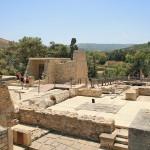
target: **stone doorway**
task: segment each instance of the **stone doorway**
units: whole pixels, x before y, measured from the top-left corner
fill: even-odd
[[[44,70],[44,64],[39,64],[39,79],[42,79],[42,77]]]

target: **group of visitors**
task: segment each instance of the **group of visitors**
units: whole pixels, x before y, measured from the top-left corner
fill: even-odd
[[[18,80],[23,84],[29,85],[28,84],[30,83],[30,79],[29,76],[25,75],[27,76],[24,76],[23,73],[17,72],[16,75],[17,80]]]

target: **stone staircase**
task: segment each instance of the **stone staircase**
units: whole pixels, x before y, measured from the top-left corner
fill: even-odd
[[[112,134],[108,134],[104,133],[100,135],[101,144],[101,148],[105,148],[109,150],[128,150],[128,130],[126,129],[115,129],[115,130]]]
[[[116,136],[115,141],[113,148],[115,150],[128,150],[128,130],[126,129],[118,129]]]

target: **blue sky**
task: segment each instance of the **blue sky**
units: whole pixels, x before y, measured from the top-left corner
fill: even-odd
[[[24,36],[35,36],[41,37],[43,42],[47,45],[50,41],[54,41],[57,43],[69,43],[72,37],[76,37],[79,43],[142,43],[146,42],[150,40],[150,0],[1,0],[0,7],[0,37],[16,41]]]

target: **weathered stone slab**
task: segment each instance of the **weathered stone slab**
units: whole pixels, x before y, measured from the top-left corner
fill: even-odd
[[[129,150],[149,150],[150,148],[150,110],[147,110],[143,109],[141,110],[140,110],[133,122],[132,122],[130,127],[129,130]]]
[[[76,110],[88,110],[92,111],[101,112],[111,113],[115,114],[122,108],[123,104],[121,105],[109,104],[95,103],[89,103],[87,102],[83,104],[76,108]]]

